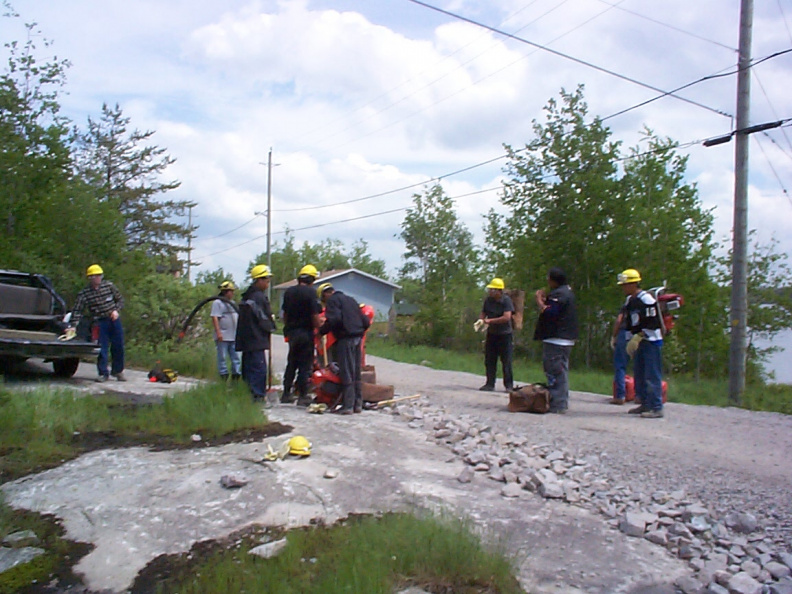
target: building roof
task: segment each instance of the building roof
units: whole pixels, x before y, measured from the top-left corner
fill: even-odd
[[[374,281],[391,287],[397,290],[401,289],[401,286],[373,275],[359,270],[355,268],[350,268],[346,269],[338,269],[320,272],[320,274],[315,281],[315,283],[326,282],[346,275],[352,273],[365,277]],[[293,279],[279,284],[273,287],[274,290],[284,290],[297,284],[297,279]]]

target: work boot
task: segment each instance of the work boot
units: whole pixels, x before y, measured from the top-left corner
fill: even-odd
[[[296,402],[297,406],[302,407],[308,407],[312,402],[312,397],[308,396],[299,396]]]
[[[608,401],[609,404],[618,405],[622,405],[625,403],[625,399],[613,398]]]
[[[628,414],[638,414],[638,415],[644,412],[646,412],[646,409],[642,406],[644,405],[639,405],[639,406],[632,408],[628,411]]]
[[[113,375],[117,381],[122,382],[126,382],[127,380],[122,371],[118,373]]]
[[[491,392],[495,390],[494,385],[486,384],[479,388],[479,391],[484,391]]]
[[[109,380],[109,376],[107,375],[99,375],[94,381],[98,383],[103,383]]]
[[[290,404],[294,403],[295,399],[291,394],[290,392],[283,392],[281,396],[280,401],[282,404]]]
[[[651,410],[645,411],[640,414],[641,418],[663,418],[664,414],[662,409],[657,410]]]

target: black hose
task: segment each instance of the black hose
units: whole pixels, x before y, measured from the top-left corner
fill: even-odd
[[[226,299],[226,298],[220,295],[214,295],[199,302],[186,319],[178,336],[177,343],[180,343],[183,339],[192,321],[198,312],[207,304],[215,300],[220,300],[232,307],[237,314],[239,313],[238,306],[234,301]]]

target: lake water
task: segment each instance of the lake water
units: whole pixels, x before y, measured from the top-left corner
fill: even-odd
[[[768,361],[767,368],[775,373],[775,381],[779,383],[792,384],[792,330],[788,330],[779,334],[771,343],[784,348],[779,352],[774,354]]]

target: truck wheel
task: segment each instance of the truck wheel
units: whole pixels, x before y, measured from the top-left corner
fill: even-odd
[[[53,366],[55,375],[62,378],[71,378],[76,372],[80,363],[80,358],[67,358],[65,359],[59,359],[53,360]]]

